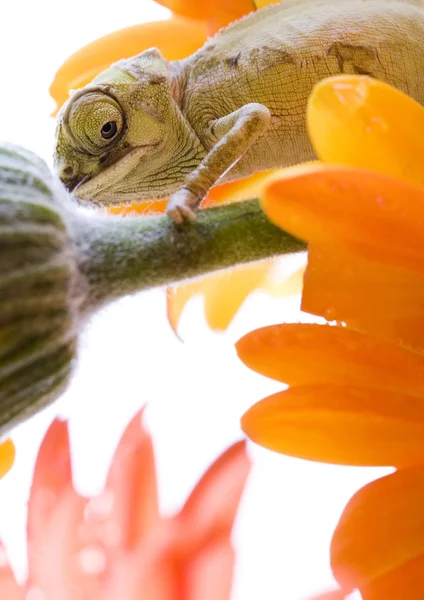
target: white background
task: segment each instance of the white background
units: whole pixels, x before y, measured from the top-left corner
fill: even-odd
[[[232,344],[245,332],[262,325],[300,319],[298,298],[286,301],[273,299],[262,293],[256,293],[249,298],[226,334],[213,334],[203,319],[201,298],[191,301],[183,316],[180,331],[185,343],[178,342],[166,321],[164,292],[155,291],[127,298],[104,311],[93,321],[81,340],[79,367],[69,390],[56,405],[15,431],[18,453],[16,465],[0,484],[0,535],[9,546],[15,570],[22,577],[25,566],[24,537],[25,505],[34,457],[40,440],[53,416],[59,414],[70,418],[76,486],[83,493],[96,493],[102,485],[109,459],[126,423],[140,406],[148,402],[148,423],[153,435],[157,454],[162,511],[168,514],[179,507],[198,478],[212,460],[231,443],[242,436],[238,419],[255,400],[282,389],[281,385],[253,373],[238,361]],[[345,468],[311,463],[280,456],[250,444],[249,449],[255,465],[241,507],[234,535],[238,556],[233,599],[238,600],[301,600],[311,594],[334,586],[327,560],[331,533],[345,504],[353,492],[365,483],[389,470]],[[110,2],[102,0],[16,0],[3,5],[0,41],[0,138],[23,145],[39,154],[51,164],[54,121],[49,115],[54,105],[48,94],[48,88],[56,70],[67,56],[95,38],[114,30],[141,22],[167,17],[167,11],[147,0]]]

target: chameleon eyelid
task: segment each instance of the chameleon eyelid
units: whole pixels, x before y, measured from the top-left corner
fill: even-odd
[[[109,147],[113,147],[114,144],[120,140],[127,127],[127,122],[125,112],[115,95],[103,87],[99,86],[93,86],[88,88],[86,87],[76,91],[71,96],[62,116],[62,125],[65,132],[76,147],[80,145],[73,132],[69,122],[70,114],[75,102],[85,95],[88,94],[97,92],[106,96],[113,100],[118,106],[120,110],[122,118],[122,128],[120,133],[112,140]],[[83,151],[94,156],[104,151],[104,148],[99,148],[99,152],[95,153],[85,150]]]

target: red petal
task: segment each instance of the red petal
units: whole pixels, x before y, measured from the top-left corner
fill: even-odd
[[[193,560],[187,566],[184,581],[184,587],[185,591],[184,600],[230,600],[233,579],[234,557],[235,559],[234,550],[228,538],[224,537],[209,545],[201,552],[197,554]]]
[[[0,539],[0,596],[1,600],[25,600],[26,595],[23,589],[18,586],[8,560],[7,552]]]
[[[233,552],[228,538],[250,466],[243,441],[232,446],[214,462],[195,488],[180,513],[174,518],[160,521],[157,526],[149,531],[132,556],[120,563],[108,588],[107,600],[115,600],[118,596],[130,600],[183,600],[229,600],[233,568]]]
[[[180,514],[181,518],[185,520],[195,538],[204,538],[230,534],[239,504],[251,466],[246,450],[246,441],[240,441],[233,445],[215,461],[203,476],[194,489],[185,504]]]
[[[97,542],[90,537],[84,518],[84,514],[87,502],[77,494],[70,484],[67,489],[62,491],[61,497],[57,503],[45,528],[43,538],[36,543],[29,543],[30,587],[39,588],[43,593],[46,600],[74,600],[78,598],[90,599],[101,598],[102,580],[108,571],[107,558],[104,548]]]
[[[135,415],[124,432],[111,463],[104,494],[107,498],[111,499],[111,512],[107,520],[115,524],[120,532],[120,544],[122,548],[133,548],[159,520],[155,465],[152,441],[149,434],[144,428],[141,422],[142,410]]]
[[[115,561],[113,575],[109,583],[103,600],[116,600],[122,598],[126,600],[185,600],[181,593],[181,576],[184,564],[177,556],[176,551],[180,543],[184,544],[184,530],[173,518],[165,521],[161,521],[159,526],[152,530],[139,545],[134,552],[118,555]]]
[[[49,427],[42,441],[37,458],[30,493],[28,505],[28,512],[27,535],[29,540],[37,544],[44,533],[54,507],[59,500],[62,493],[70,484],[72,480],[68,426],[65,421],[55,419]]]
[[[328,592],[311,597],[309,600],[345,600],[345,599],[351,592],[344,590],[336,590]]]

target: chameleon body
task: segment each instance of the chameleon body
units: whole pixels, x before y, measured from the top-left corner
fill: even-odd
[[[256,171],[287,166],[316,158],[307,133],[305,116],[308,98],[315,84],[324,78],[341,73],[364,74],[388,82],[424,105],[424,8],[415,0],[286,0],[253,13],[222,30],[199,50],[185,60],[167,62],[157,49],[150,49],[133,58],[116,63],[85,88],[74,93],[59,114],[55,155],[55,165],[62,180],[80,200],[98,205],[117,205],[145,199],[170,197],[167,212],[179,224],[185,217],[193,218],[195,209],[213,185],[247,176]]]

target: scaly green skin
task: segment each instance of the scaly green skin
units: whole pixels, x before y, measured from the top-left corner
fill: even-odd
[[[247,176],[256,171],[285,166],[314,159],[314,152],[307,134],[305,117],[307,100],[315,84],[328,76],[343,73],[367,74],[393,85],[424,104],[424,9],[417,0],[286,0],[249,15],[220,32],[195,54],[183,61],[167,62],[155,48],[130,59],[119,62],[70,99],[59,116],[55,162],[61,179],[81,200],[98,205],[115,205],[139,200],[171,196],[167,212],[178,224],[185,217],[194,218],[193,211],[213,185]],[[101,136],[111,132],[109,123],[116,123],[116,134],[107,139]]]

